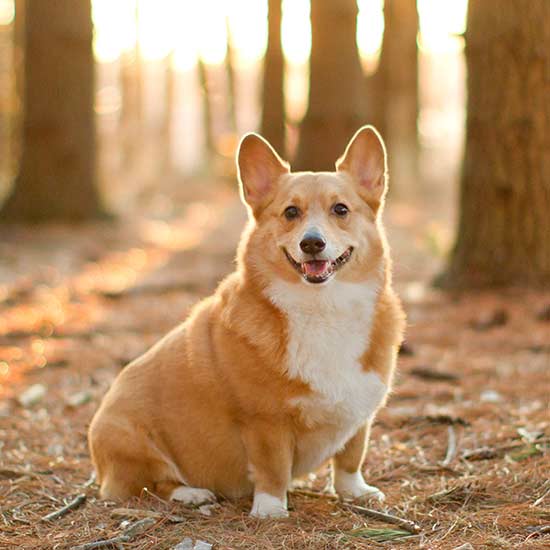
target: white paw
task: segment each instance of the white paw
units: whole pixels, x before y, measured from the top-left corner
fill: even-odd
[[[184,486],[180,486],[173,490],[170,496],[170,500],[180,501],[185,504],[192,505],[199,505],[216,502],[216,497],[210,490]]]
[[[384,493],[374,486],[368,485],[364,480],[361,472],[348,473],[344,471],[340,470],[335,472],[334,478],[335,491],[341,496],[345,498],[364,498],[378,500],[380,503],[386,499]]]
[[[288,512],[286,506],[286,502],[272,495],[263,492],[259,492],[254,494],[254,499],[251,511],[250,516],[258,518],[281,518],[288,517]]]

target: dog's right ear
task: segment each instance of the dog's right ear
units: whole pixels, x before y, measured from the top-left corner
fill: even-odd
[[[282,160],[269,143],[256,133],[248,133],[242,139],[238,147],[237,156],[238,177],[243,201],[249,205],[255,214],[259,212],[273,191],[279,178],[290,171],[289,164]]]

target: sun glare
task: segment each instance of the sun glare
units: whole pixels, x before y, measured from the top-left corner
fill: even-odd
[[[119,58],[122,53],[134,47],[137,36],[135,6],[134,0],[118,0],[114,3],[110,0],[93,0],[92,9],[92,14],[94,26],[94,51],[98,62],[112,62]]]
[[[267,44],[267,22],[268,12],[266,0],[238,0],[231,2],[226,2],[229,20],[231,42],[235,50],[237,63],[241,65],[250,65],[259,61],[263,56],[265,52]]]
[[[302,64],[309,58],[311,47],[310,6],[310,0],[283,0],[282,7],[282,39],[284,56],[289,62],[297,65]]]
[[[15,13],[14,0],[0,0],[0,25],[7,25],[11,24],[14,18]]]
[[[381,46],[384,29],[383,0],[358,0],[359,12],[357,22],[357,43],[361,58],[367,71],[372,70],[377,58]]]
[[[468,0],[450,0],[443,2],[440,0],[417,0],[420,19],[420,39],[419,44],[422,50],[432,53],[445,53],[458,51],[463,48],[463,39],[460,35],[465,32],[466,24],[467,4]]]
[[[175,68],[185,71],[193,67],[199,57],[206,63],[215,65],[223,62],[227,52],[227,33],[229,29],[237,65],[247,65],[257,63],[265,52],[267,37],[267,0],[203,0],[194,3],[178,0],[93,0],[93,16],[95,29],[94,48],[97,59],[101,62],[114,62],[123,52],[133,48],[138,39],[141,56],[147,60],[158,60],[173,52]],[[462,40],[458,35],[464,32],[466,15],[467,0],[417,0],[420,19],[420,45],[425,52],[444,53],[462,47]],[[282,36],[284,56],[291,65],[303,65],[309,58],[311,47],[310,0],[282,0]],[[383,0],[358,0],[357,45],[366,68],[371,68],[377,57],[384,31]],[[0,25],[13,19],[13,0],[0,0]]]

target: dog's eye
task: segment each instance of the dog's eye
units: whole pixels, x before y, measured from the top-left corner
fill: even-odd
[[[338,203],[332,207],[332,209],[333,213],[339,217],[344,217],[349,213],[349,209],[346,205],[341,203]]]
[[[293,220],[299,217],[300,213],[300,211],[297,207],[293,206],[288,206],[284,211],[284,215],[287,220]]]

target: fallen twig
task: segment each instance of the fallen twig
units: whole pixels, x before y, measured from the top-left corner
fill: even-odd
[[[398,526],[411,533],[416,534],[420,532],[422,528],[412,521],[392,515],[342,501],[342,505],[365,516]],[[335,494],[327,493],[323,493],[302,489],[294,489],[290,493],[315,498],[320,498],[332,500],[338,500],[341,498]]]
[[[453,382],[458,381],[459,378],[456,374],[442,371],[438,371],[426,366],[419,366],[413,368],[409,371],[411,375],[425,380],[432,381],[442,381]]]
[[[23,470],[8,468],[0,468],[0,478],[11,479],[16,479],[27,476],[30,477],[35,477],[34,473]]]
[[[72,500],[67,504],[61,508],[42,517],[40,521],[51,521],[59,518],[65,515],[70,511],[75,509],[82,505],[86,500],[86,494],[79,494]]]
[[[456,441],[456,434],[454,429],[452,425],[448,425],[448,443],[446,455],[444,459],[441,463],[442,466],[447,467],[452,462],[456,455],[457,448]]]
[[[428,415],[414,416],[407,419],[403,422],[401,427],[409,424],[413,424],[422,423],[426,422],[434,424],[457,425],[466,426],[464,427],[470,426],[470,422],[460,417],[453,416],[446,414],[437,414],[435,415]]]
[[[296,488],[291,490],[290,493],[296,495],[309,497],[316,498],[323,498],[333,500],[337,500],[340,498],[336,494],[330,493],[322,493],[305,489]]]
[[[550,480],[547,480],[543,485],[543,492],[541,496],[535,500],[535,502],[530,506],[535,507],[539,505],[540,505],[547,496],[550,495],[550,489],[544,491],[544,487],[545,488],[550,484]]]
[[[409,532],[417,535],[421,530],[420,526],[413,521],[405,519],[389,514],[349,503],[343,502],[343,506],[360,514],[389,524],[396,525]]]
[[[186,520],[181,516],[169,514],[163,514],[165,513],[150,510],[146,510],[126,508],[118,508],[111,511],[111,517],[116,518],[126,518],[141,519],[146,518],[165,519],[172,523],[180,523]]]
[[[152,518],[144,518],[132,524],[120,535],[107,539],[92,542],[72,547],[71,550],[91,550],[108,546],[113,546],[128,542],[156,523],[156,520]]]
[[[550,525],[544,525],[542,526],[536,526],[530,529],[532,532],[525,540],[524,542],[526,542],[531,539],[531,538],[550,533]]]
[[[82,487],[87,488],[91,486],[96,482],[96,478],[97,476],[95,470],[91,472],[91,474],[87,481],[82,485]]]

